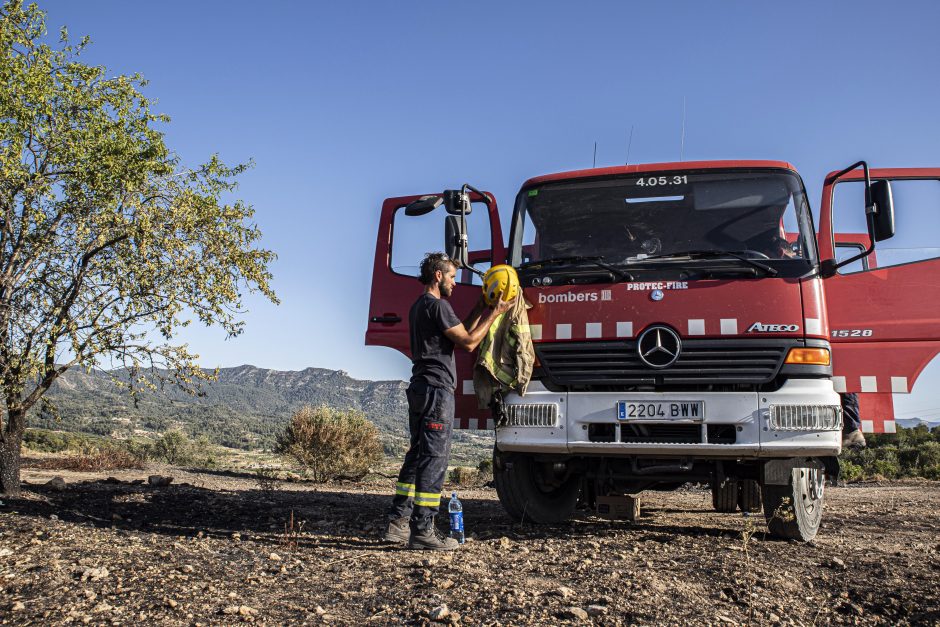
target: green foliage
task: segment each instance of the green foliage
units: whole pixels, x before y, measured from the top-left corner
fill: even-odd
[[[493,462],[492,457],[487,457],[480,460],[477,468],[478,472],[478,477],[481,482],[490,482],[493,478]]]
[[[214,375],[199,369],[185,344],[174,344],[175,333],[193,318],[207,325],[220,325],[230,337],[241,333],[242,294],[257,291],[276,303],[268,267],[275,254],[257,246],[262,233],[251,222],[253,208],[241,201],[223,202],[236,188],[235,180],[249,165],[226,166],[216,155],[200,166],[186,168],[168,147],[158,126],[170,122],[141,91],[147,85],[140,75],[115,75],[103,67],[84,64],[79,58],[90,40],[71,43],[64,28],[57,46],[44,43],[45,14],[34,5],[24,6],[20,0],[8,0],[0,10],[0,269],[0,385],[5,421],[0,442],[11,447],[23,432],[26,412],[42,398],[55,380],[69,368],[124,367],[114,381],[134,394],[170,383],[196,394],[201,383]],[[4,490],[18,490],[7,475],[0,470]]]
[[[31,450],[39,452],[56,453],[68,451],[82,451],[90,448],[96,440],[80,434],[50,431],[38,429],[27,429],[23,437],[23,446]]]
[[[843,478],[847,481],[852,481],[879,477],[889,479],[920,477],[936,480],[940,478],[940,428],[928,429],[924,424],[910,429],[899,429],[896,434],[875,434],[866,436],[868,447],[860,450],[844,450],[840,460]]]
[[[23,446],[31,451],[51,453],[74,453],[80,456],[98,455],[106,453],[112,457],[117,458],[116,451],[126,453],[128,457],[141,461],[152,461],[169,464],[205,468],[214,468],[217,464],[217,453],[215,448],[204,434],[194,438],[179,430],[168,431],[154,439],[146,438],[138,438],[123,440],[30,428],[24,433]]]
[[[216,465],[211,444],[205,434],[193,439],[181,430],[172,430],[164,433],[153,441],[136,442],[133,448],[136,453],[147,459],[173,465],[210,468]]]
[[[471,486],[477,484],[479,477],[479,471],[473,468],[461,466],[457,466],[452,469],[449,475],[449,479],[450,483],[460,486]]]
[[[293,414],[284,432],[277,437],[275,452],[295,461],[307,469],[314,481],[323,482],[341,477],[360,479],[382,459],[382,446],[380,442],[378,429],[360,412],[353,410],[336,410],[326,406],[314,407],[305,406]]]

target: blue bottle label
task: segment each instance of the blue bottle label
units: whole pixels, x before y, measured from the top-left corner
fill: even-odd
[[[452,531],[463,531],[463,516],[462,512],[450,512],[450,526]]]

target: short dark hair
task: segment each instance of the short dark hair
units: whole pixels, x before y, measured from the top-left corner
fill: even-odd
[[[420,280],[423,285],[431,285],[436,279],[435,274],[438,270],[445,274],[451,267],[457,268],[457,264],[444,253],[440,252],[431,252],[426,254],[420,265]]]

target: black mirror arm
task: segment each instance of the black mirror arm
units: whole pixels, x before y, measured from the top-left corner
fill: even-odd
[[[832,176],[829,182],[833,183],[846,174],[855,170],[860,166],[863,167],[865,183],[865,204],[866,220],[869,237],[869,249],[838,263],[833,259],[822,262],[821,267],[821,274],[824,279],[833,276],[836,272],[840,268],[870,255],[875,249],[875,235],[874,218],[877,208],[872,200],[871,183],[868,164],[863,160],[853,164]]]
[[[467,183],[462,186],[461,191],[462,193],[466,193],[467,189],[475,193],[481,197],[488,207],[492,207],[491,206],[492,201],[488,195],[484,193]]]

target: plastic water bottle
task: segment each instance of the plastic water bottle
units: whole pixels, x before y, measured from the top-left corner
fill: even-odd
[[[462,545],[465,541],[462,504],[454,491],[448,505],[448,509],[450,522],[450,537],[455,539]]]

